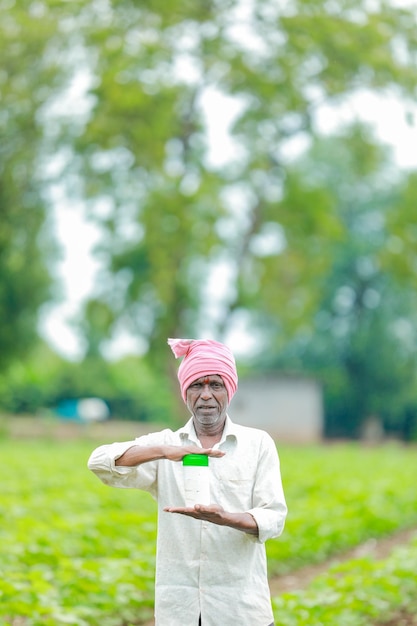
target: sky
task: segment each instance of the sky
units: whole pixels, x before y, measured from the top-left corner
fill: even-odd
[[[81,357],[83,348],[71,324],[82,304],[93,293],[100,267],[92,252],[100,239],[99,229],[85,218],[84,206],[71,204],[59,188],[55,192],[51,227],[61,248],[61,255],[53,274],[60,283],[62,297],[59,303],[45,307],[41,315],[39,327],[40,333],[54,349],[68,359],[75,360]],[[368,92],[353,97],[338,109],[323,106],[318,116],[318,125],[323,132],[330,132],[342,123],[356,117],[374,125],[381,141],[392,146],[395,160],[400,168],[417,168],[417,125],[411,125],[407,122],[406,113],[413,114],[417,124],[417,106],[407,111],[394,97],[381,98]],[[209,130],[209,162],[219,165],[232,159],[237,149],[227,132],[240,108],[231,98],[227,98],[213,90],[207,93],[203,106],[206,111],[221,111],[221,115],[212,115]],[[141,347],[137,339],[122,334],[106,349],[107,358],[117,358],[125,354],[140,352]],[[236,336],[232,349],[238,350],[242,345],[242,337]],[[303,145],[295,144],[291,148],[295,157]]]

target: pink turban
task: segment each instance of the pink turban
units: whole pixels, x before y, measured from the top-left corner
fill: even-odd
[[[225,345],[219,342],[212,340],[174,339],[169,338],[168,342],[176,358],[184,357],[178,369],[178,377],[180,384],[182,397],[186,403],[186,392],[189,386],[197,379],[206,376],[217,374],[221,376],[226,387],[229,403],[237,389],[238,382],[238,378],[234,356],[229,348]]]

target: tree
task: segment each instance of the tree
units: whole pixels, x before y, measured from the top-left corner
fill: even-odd
[[[2,411],[11,414],[19,414],[44,415],[56,412],[59,406],[69,400],[77,400],[81,398],[98,397],[104,399],[110,410],[112,418],[125,420],[150,421],[163,424],[175,424],[175,416],[171,407],[172,403],[167,386],[157,379],[144,358],[133,356],[127,357],[116,362],[110,362],[103,359],[88,357],[81,362],[70,362],[53,352],[47,344],[39,342],[22,361],[15,361],[5,373],[0,374],[0,406]]]
[[[58,85],[56,61],[52,55],[53,39],[56,33],[56,20],[46,12],[46,7],[40,3],[21,2],[18,6],[2,2],[0,26],[0,52],[2,60],[0,75],[1,102],[0,109],[1,140],[0,145],[0,307],[1,313],[0,336],[0,370],[6,368],[12,360],[26,354],[36,339],[37,314],[41,305],[51,298],[50,277],[47,264],[53,253],[53,247],[45,223],[47,213],[44,184],[46,163],[44,155],[45,139],[45,128],[42,117],[45,105]]]
[[[416,35],[414,11],[382,5],[368,10],[360,3],[296,2],[284,8],[271,1],[254,2],[249,9],[237,1],[219,2],[134,3],[122,0],[101,4],[80,0],[69,7],[51,0],[47,5],[24,4],[14,8],[4,26],[6,36],[32,52],[30,71],[18,74],[32,100],[27,101],[37,134],[43,123],[47,138],[70,163],[62,179],[90,200],[90,214],[108,230],[101,252],[109,271],[100,297],[113,307],[116,317],[155,347],[168,335],[202,331],[226,333],[241,306],[254,310],[267,305],[287,323],[286,310],[299,311],[297,326],[309,313],[316,297],[305,285],[330,261],[315,254],[325,239],[338,237],[338,222],[329,217],[325,198],[305,198],[300,187],[295,209],[284,202],[286,197],[295,198],[294,180],[288,177],[287,143],[303,136],[308,141],[317,133],[316,114],[323,103],[338,104],[362,89],[396,89],[404,98],[412,97],[417,79],[415,67]],[[207,111],[214,93],[235,105],[236,122],[231,130],[236,148],[236,157],[219,165],[210,161]],[[74,110],[45,119],[48,101],[63,99],[62,83],[72,77],[87,83],[86,114],[78,118]],[[272,252],[265,254],[265,240],[269,240]],[[7,54],[16,55],[16,47],[9,46]],[[320,205],[320,211],[307,208]]]
[[[84,5],[79,24],[86,48],[94,100],[90,117],[75,147],[80,156],[79,169],[90,204],[90,214],[108,229],[101,254],[107,261],[108,273],[98,296],[112,307],[119,322],[146,340],[158,363],[168,335],[214,334],[227,336],[242,310],[252,312],[254,320],[259,310],[278,316],[284,328],[296,332],[314,311],[318,296],[310,284],[333,263],[323,244],[340,236],[338,219],[329,210],[331,199],[326,189],[308,189],[288,174],[288,144],[303,137],[307,142],[317,133],[316,115],[323,103],[337,105],[362,89],[395,90],[405,98],[413,96],[417,84],[415,12],[382,4],[369,10],[360,2],[297,1],[285,7],[273,1],[255,1],[249,8],[236,1],[195,3],[135,3],[121,0],[108,3],[105,11],[91,3]],[[208,141],[210,128],[205,107],[213,94],[220,94],[237,108],[236,121],[231,130],[237,157],[218,166],[210,160]]]
[[[320,298],[310,324],[292,341],[281,336],[270,319],[269,350],[264,357],[264,367],[284,366],[311,373],[320,378],[324,383],[327,421],[327,434],[335,436],[358,436],[366,417],[377,416],[389,425],[402,426],[411,407],[417,406],[414,390],[417,372],[416,346],[417,302],[414,264],[417,257],[417,247],[413,237],[408,235],[409,227],[413,228],[413,218],[410,212],[410,192],[414,188],[415,174],[399,173],[389,160],[387,152],[373,141],[368,129],[355,125],[336,136],[317,140],[307,155],[300,159],[292,166],[289,177],[298,181],[295,187],[315,190],[317,198],[325,190],[332,199],[332,215],[339,220],[339,238],[328,242],[322,253],[333,260],[326,272],[319,277],[312,289]],[[402,263],[398,258],[400,243]],[[289,205],[294,204],[290,196]]]

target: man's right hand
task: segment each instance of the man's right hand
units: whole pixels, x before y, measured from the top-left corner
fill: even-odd
[[[181,461],[186,454],[205,454],[208,456],[220,458],[226,454],[220,450],[209,448],[202,448],[195,445],[181,446],[166,445],[152,446],[142,446],[134,445],[115,461],[115,466],[135,466],[155,460],[164,459],[175,461]]]
[[[174,446],[166,445],[168,446],[163,446],[164,450],[164,458],[173,461],[181,461],[183,457],[189,454],[199,454],[206,455],[210,457],[220,458],[226,454],[220,450],[211,448],[202,448],[198,446],[194,445],[184,446]]]

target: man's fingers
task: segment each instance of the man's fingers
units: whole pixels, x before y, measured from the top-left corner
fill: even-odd
[[[215,450],[211,448],[207,449],[202,449],[200,453],[205,454],[209,455],[207,456],[215,457],[219,458],[224,456],[225,454],[226,453],[222,451],[217,449]]]
[[[163,510],[166,512],[190,514],[196,511],[195,510],[194,507],[165,507]]]

